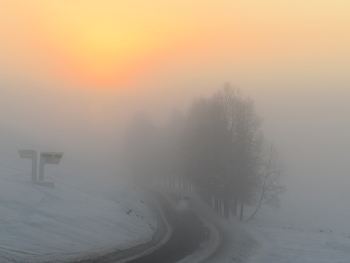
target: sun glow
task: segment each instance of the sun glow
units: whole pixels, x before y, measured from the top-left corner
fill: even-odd
[[[74,12],[66,9],[54,8],[54,11],[50,9],[46,10],[42,19],[46,23],[41,23],[41,33],[37,38],[41,44],[37,45],[47,51],[46,58],[52,58],[51,63],[66,81],[76,85],[103,87],[111,87],[117,85],[131,77],[131,71],[138,67],[139,60],[149,52],[148,48],[147,39],[141,38],[142,35],[133,28],[127,28],[123,27],[122,22],[115,18],[106,16],[97,12],[93,13],[91,9],[85,10],[80,12]],[[76,7],[75,11],[80,10]]]
[[[348,59],[349,40],[348,35],[350,20],[347,12],[350,7],[350,2],[334,3],[325,1],[320,4],[317,0],[297,1],[291,5],[285,2],[274,0],[261,1],[253,0],[247,2],[206,0],[180,1],[169,1],[153,0],[145,1],[131,0],[127,1],[107,0],[2,0],[0,4],[0,65],[2,72],[14,71],[21,76],[27,75],[57,85],[73,87],[120,88],[127,86],[140,86],[143,78],[160,78],[166,75],[195,75],[238,74],[237,68],[247,72],[247,77],[255,70],[255,74],[265,74],[264,70],[269,68],[284,75],[281,69],[290,71],[294,68],[303,72],[312,68],[319,68],[317,65],[326,60],[336,65],[344,64]]]
[[[12,8],[12,20],[3,24],[12,24],[19,16],[23,21],[20,30],[30,32],[25,34],[19,33],[24,40],[15,42],[26,42],[26,48],[20,60],[20,64],[27,59],[30,68],[34,68],[34,64],[42,69],[36,70],[36,74],[43,78],[43,75],[48,74],[47,78],[56,83],[64,82],[63,85],[102,88],[119,88],[126,83],[147,75],[150,70],[161,69],[165,60],[176,59],[178,54],[183,57],[189,54],[187,50],[200,50],[200,45],[211,45],[211,36],[206,35],[213,28],[205,21],[210,17],[207,5],[188,4],[187,2],[171,3],[155,0],[145,3],[137,1],[124,2],[104,0],[99,1],[85,0],[68,0],[52,1],[34,0],[30,2],[18,0],[17,4],[8,3],[5,9],[7,13]],[[17,5],[21,3],[21,11],[19,14]],[[199,36],[204,33],[204,37]]]
[[[105,86],[112,85],[123,77],[123,74],[125,78],[126,71],[133,63],[137,63],[137,58],[140,57],[140,48],[135,44],[139,42],[128,34],[121,32],[115,32],[104,25],[97,25],[95,24],[90,27],[88,25],[89,30],[73,30],[71,41],[58,43],[54,50],[60,50],[62,55],[60,59],[62,68],[59,70],[73,81],[75,77],[77,81],[94,86],[99,85]],[[80,36],[74,33],[80,31]],[[52,42],[54,47],[56,42]]]

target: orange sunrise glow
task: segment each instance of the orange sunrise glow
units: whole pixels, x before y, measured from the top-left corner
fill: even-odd
[[[12,64],[13,70],[17,67],[27,72],[32,71],[64,83],[71,86],[119,88],[131,81],[135,82],[140,76],[153,75],[170,63],[181,63],[186,67],[190,66],[195,70],[200,70],[203,64],[227,64],[235,67],[241,64],[257,65],[261,63],[274,66],[280,63],[298,63],[298,57],[316,61],[330,57],[342,57],[348,41],[346,32],[349,28],[350,21],[346,11],[350,6],[347,2],[331,6],[322,1],[298,1],[291,6],[275,1],[250,1],[246,3],[203,1],[168,3],[154,0],[143,3],[135,1],[122,2],[116,1],[82,1],[78,0],[48,1],[2,1],[1,8],[2,21],[1,32],[7,38],[2,45],[2,56],[6,55],[5,63]],[[14,59],[9,61],[9,55]]]

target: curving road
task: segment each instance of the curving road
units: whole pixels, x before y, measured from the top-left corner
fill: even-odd
[[[94,259],[75,261],[81,263],[165,263],[186,262],[217,262],[215,256],[221,246],[221,240],[222,232],[215,222],[215,218],[207,218],[209,212],[204,209],[200,208],[200,204],[191,198],[190,203],[195,205],[192,210],[187,204],[179,202],[179,195],[153,191],[160,214],[160,231],[157,231],[155,238],[148,244],[143,245],[123,251],[119,251],[99,257]]]
[[[189,255],[191,255],[199,249],[201,244],[209,239],[210,235],[210,231],[203,223],[195,212],[186,207],[180,207],[177,205],[179,197],[173,196],[172,197],[158,193],[156,195],[157,201],[163,211],[166,218],[165,218],[171,226],[173,231],[168,241],[158,249],[144,256],[125,262],[136,263],[156,263],[154,262],[170,263],[177,262]]]

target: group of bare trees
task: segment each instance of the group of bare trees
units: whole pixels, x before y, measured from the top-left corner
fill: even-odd
[[[185,114],[178,111],[173,112],[164,126],[160,128],[155,127],[150,118],[144,115],[139,115],[135,117],[126,134],[124,144],[125,161],[136,180],[144,182],[158,180],[173,186],[194,190],[211,206],[221,215],[228,218],[230,214],[239,215],[242,221],[245,205],[256,205],[255,211],[248,219],[252,218],[261,206],[266,203],[277,204],[279,195],[286,190],[279,182],[284,168],[273,146],[265,141],[261,128],[261,121],[255,111],[254,104],[252,100],[243,96],[240,90],[233,88],[229,84],[209,98],[196,99]]]

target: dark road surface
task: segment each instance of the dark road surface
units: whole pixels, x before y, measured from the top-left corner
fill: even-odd
[[[118,262],[129,263],[172,263],[177,262],[197,251],[200,247],[202,243],[209,240],[211,232],[209,228],[205,226],[196,213],[191,210],[186,204],[184,206],[179,205],[180,197],[174,194],[166,194],[154,191],[152,191],[157,201],[158,207],[162,212],[158,211],[159,215],[162,214],[164,218],[172,228],[171,234],[167,242],[165,238],[169,233],[165,231],[166,227],[163,219],[159,217],[160,231],[156,231],[154,238],[150,243],[138,246],[127,250],[117,251],[93,258],[71,261],[71,263],[114,263]],[[155,250],[152,250],[148,255],[143,253],[153,247],[156,247],[160,245],[164,239],[165,243]],[[140,254],[140,257],[135,256]]]
[[[128,261],[130,263],[171,263],[176,262],[193,253],[199,248],[201,243],[205,241],[209,238],[209,229],[205,227],[203,223],[195,213],[189,209],[177,209],[171,204],[171,200],[167,200],[162,194],[157,193],[156,196],[159,204],[163,210],[166,217],[166,219],[173,229],[173,233],[168,242],[158,249],[145,256]]]

